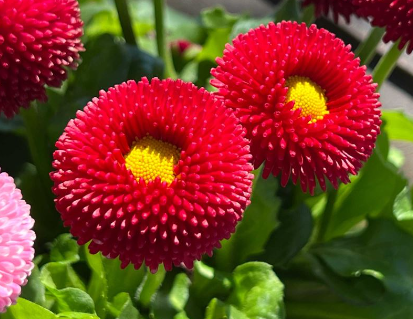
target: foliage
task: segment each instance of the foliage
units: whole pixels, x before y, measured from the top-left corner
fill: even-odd
[[[400,154],[390,147],[391,140],[413,141],[413,120],[400,112],[383,112],[384,123],[377,148],[358,176],[353,177],[351,185],[340,185],[323,242],[316,240],[328,195],[320,193],[311,198],[290,184],[282,191],[276,178],[262,179],[256,171],[252,201],[235,233],[212,257],[196,262],[193,270],[178,268],[167,274],[163,268],[153,275],[144,268],[137,270],[130,266],[122,270],[118,261],[91,254],[66,233],[54,208],[47,176],[34,165],[25,139],[27,132],[20,115],[11,120],[0,118],[0,144],[9,151],[0,153],[1,168],[14,176],[26,200],[32,205],[32,214],[36,221],[36,266],[16,305],[0,316],[4,319],[53,319],[57,318],[90,319],[203,319],[410,319],[413,312],[413,191],[400,169]],[[36,118],[47,161],[51,158],[55,142],[70,118],[101,90],[130,79],[138,80],[142,77],[163,77],[164,64],[156,55],[155,26],[151,1],[135,1],[131,3],[133,26],[140,48],[124,43],[114,4],[108,0],[81,0],[80,4],[85,26],[85,47],[80,66],[60,90],[48,89],[49,102],[37,108]],[[301,20],[302,15],[295,1],[288,1],[268,16],[260,18],[230,14],[220,7],[206,9],[195,19],[168,8],[166,26],[168,43],[181,39],[192,42],[190,49],[174,59],[180,77],[212,90],[209,84],[210,70],[215,64],[215,58],[221,55],[225,45],[237,35],[263,23],[285,19]]]

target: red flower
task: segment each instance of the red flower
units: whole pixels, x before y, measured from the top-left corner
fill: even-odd
[[[177,40],[171,43],[171,47],[174,51],[175,49],[179,55],[182,55],[194,44],[184,39],[179,39],[181,40]]]
[[[214,248],[220,246],[220,239],[229,238],[249,201],[252,182],[249,148],[243,129],[232,112],[205,90],[181,81],[145,79],[138,83],[131,81],[100,92],[100,97],[94,99],[70,122],[56,144],[58,149],[54,154],[53,167],[57,170],[50,175],[53,180],[56,206],[66,226],[70,226],[72,235],[77,236],[79,245],[92,240],[89,249],[93,253],[100,251],[109,258],[119,257],[123,268],[132,262],[137,269],[144,262],[154,273],[162,262],[167,270],[182,263],[191,268],[195,259],[200,259],[203,253],[211,255]]]
[[[356,12],[357,6],[353,4],[353,0],[306,0],[302,3],[304,7],[312,4],[315,6],[315,13],[317,17],[323,15],[327,16],[330,10],[331,10],[333,14],[334,20],[337,23],[340,15],[343,16],[348,23],[350,22],[350,16]],[[360,0],[363,1],[365,0]]]
[[[4,113],[7,117],[12,117],[22,107],[27,108],[32,100],[38,100],[43,101],[47,100],[44,85],[59,87],[67,76],[65,67],[77,68],[78,52],[83,50],[80,38],[82,34],[82,24],[77,0],[0,0],[0,114]]]
[[[381,125],[378,97],[371,76],[366,75],[366,67],[359,66],[359,61],[344,43],[326,30],[293,22],[284,22],[277,24],[270,23],[267,27],[263,26],[240,35],[233,42],[233,46],[227,44],[223,58],[217,58],[218,68],[211,70],[215,78],[210,83],[219,89],[218,94],[224,98],[227,107],[235,109],[236,113],[247,130],[247,136],[251,141],[251,150],[255,169],[265,162],[263,176],[281,174],[281,183],[285,186],[291,174],[293,183],[299,180],[303,191],[314,192],[317,178],[322,189],[326,190],[325,177],[337,188],[339,179],[345,183],[350,182],[348,174],[356,174],[372,152]]]
[[[399,49],[401,50],[408,42],[407,52],[410,53],[413,51],[413,0],[354,0],[354,3],[359,6],[357,13],[363,17],[370,18],[372,26],[385,27],[386,29],[386,33],[383,39],[386,43],[391,41],[395,42],[400,39]]]

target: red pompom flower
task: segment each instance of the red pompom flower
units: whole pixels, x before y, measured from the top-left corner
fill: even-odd
[[[253,157],[253,163],[256,169],[264,162],[263,176],[281,174],[281,185],[286,185],[291,174],[294,185],[299,180],[303,191],[314,192],[317,178],[322,189],[326,189],[325,176],[337,189],[339,180],[349,183],[349,174],[356,174],[372,152],[381,125],[378,97],[371,76],[366,75],[366,67],[361,67],[348,46],[326,30],[293,22],[284,22],[277,24],[270,23],[267,27],[263,26],[238,36],[231,45],[227,44],[223,58],[217,58],[218,68],[211,70],[214,78],[210,83],[219,89],[218,93],[225,101],[226,106],[234,110],[247,130],[247,138],[251,139],[251,150]]]
[[[302,3],[304,7],[312,4],[315,6],[315,13],[316,17],[323,15],[327,16],[330,11],[333,13],[334,22],[338,23],[339,16],[343,16],[347,22],[350,22],[350,16],[355,13],[356,13],[357,7],[353,2],[353,0],[306,0]]]
[[[83,48],[80,38],[82,34],[82,24],[77,0],[0,0],[0,114],[4,113],[7,117],[11,117],[18,112],[20,107],[28,107],[31,101],[36,100],[47,101],[44,85],[59,87],[67,76],[65,67],[76,68],[79,57],[79,53]]]
[[[138,83],[131,81],[100,92],[100,97],[94,99],[70,122],[56,144],[58,149],[54,154],[54,167],[56,171],[50,174],[54,183],[55,203],[65,225],[71,227],[71,233],[78,238],[78,244],[84,244],[91,240],[89,248],[92,254],[100,251],[109,258],[119,257],[124,268],[131,262],[138,269],[144,261],[153,273],[162,262],[167,270],[182,263],[191,268],[195,259],[200,259],[203,253],[211,255],[214,248],[220,246],[220,239],[229,238],[249,201],[253,177],[248,142],[244,137],[245,133],[234,114],[204,89],[197,89],[193,84],[170,80],[144,79]]]
[[[370,18],[372,26],[385,27],[386,29],[386,33],[383,39],[386,43],[391,41],[395,42],[400,39],[399,48],[401,51],[408,42],[407,51],[410,54],[413,50],[413,0],[354,0],[354,3],[359,6],[357,13],[363,17]]]

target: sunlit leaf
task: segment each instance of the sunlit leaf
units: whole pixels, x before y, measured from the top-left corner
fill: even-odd
[[[42,319],[54,319],[59,318],[55,314],[44,308],[36,304],[22,298],[19,298],[16,305],[12,306],[8,308],[7,313],[2,315],[2,319]]]
[[[273,271],[271,266],[265,263],[257,262],[250,262],[239,266],[235,269],[233,274],[234,288],[228,301],[240,310],[250,319],[281,319],[285,318],[285,313],[283,300],[284,292],[283,294],[284,287]]]
[[[384,129],[388,134],[390,139],[406,141],[413,142],[413,119],[407,115],[403,112],[395,111],[383,111],[382,118],[385,124]]]

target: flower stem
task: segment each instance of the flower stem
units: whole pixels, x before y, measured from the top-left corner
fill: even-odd
[[[130,15],[128,7],[127,0],[115,0],[115,3],[124,38],[125,38],[126,43],[130,44],[131,45],[137,46],[137,44],[135,36],[133,29]]]
[[[158,52],[159,57],[164,61],[165,67],[165,77],[170,78],[176,79],[177,77],[176,72],[174,68],[170,48],[169,48],[165,37],[164,18],[164,0],[154,0],[155,23],[156,29],[156,37]]]
[[[400,42],[395,42],[391,48],[380,60],[373,72],[373,77],[374,81],[378,84],[377,90],[379,90],[381,86],[384,82],[390,75],[393,70],[396,66],[399,58],[405,50],[399,50],[398,46]]]
[[[325,238],[328,228],[333,212],[334,206],[337,196],[338,191],[334,189],[331,189],[327,194],[327,201],[325,209],[323,213],[320,218],[320,223],[318,232],[316,238],[316,243],[324,242]]]
[[[52,186],[52,182],[49,177],[49,174],[52,169],[51,163],[52,161],[47,148],[47,135],[44,123],[44,117],[38,110],[37,104],[34,101],[29,109],[22,109],[20,113],[25,125],[27,139],[33,163],[36,167],[39,178],[46,193],[48,198],[53,199],[50,191]]]
[[[356,52],[355,50],[355,55],[360,58],[360,63],[363,65],[368,65],[374,57],[376,50],[377,45],[379,44],[385,32],[385,28],[373,28],[368,37],[358,46]]]

